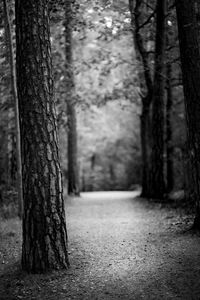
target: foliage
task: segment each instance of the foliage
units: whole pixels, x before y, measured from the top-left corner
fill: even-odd
[[[118,5],[113,8],[108,2],[103,5],[99,0],[92,5],[87,1],[81,1],[75,16],[73,36],[74,67],[76,94],[76,104],[78,116],[80,179],[83,189],[87,190],[112,189],[128,189],[132,184],[140,182],[140,152],[139,129],[139,117],[138,88],[139,84],[134,56],[132,36],[130,30],[130,18],[127,4],[121,10]],[[64,80],[64,71],[65,45],[63,21],[54,16],[51,27],[55,77],[56,88],[57,106],[59,112],[60,140],[64,173],[67,174],[66,147],[67,126],[66,107],[66,100],[65,96],[67,87]],[[90,162],[95,159],[95,163]]]
[[[92,2],[87,0],[73,1],[73,43],[74,69],[76,88],[76,95],[75,99],[78,118],[80,175],[83,189],[128,189],[132,184],[140,182],[141,165],[139,119],[141,109],[140,96],[146,94],[146,87],[135,54],[130,22],[130,17],[128,1],[124,0],[111,1],[107,0],[96,0]],[[180,66],[176,17],[173,1],[169,1],[169,10],[167,15],[168,41],[168,47],[166,57],[166,63],[171,62],[173,69],[173,77],[171,83],[173,87],[173,111],[172,116],[175,177],[175,189],[183,188],[184,182],[183,162],[185,145],[185,123]],[[2,4],[0,4],[0,13],[1,17],[0,28],[0,109],[1,113],[0,132],[0,140],[1,144],[0,157],[1,184],[10,183],[16,168],[15,160],[14,116],[12,99],[10,93],[10,72],[6,52],[6,42],[4,29]],[[64,14],[65,8],[65,1],[61,0],[57,1],[51,0],[49,6],[51,17],[51,36],[57,109],[59,129],[62,166],[65,175],[67,175],[67,141],[66,91],[67,87],[64,80],[65,62]],[[155,17],[155,1],[143,1],[140,19],[141,32],[145,42],[145,48],[148,53],[148,60],[151,72],[153,74],[154,61]],[[13,21],[13,2],[9,0],[10,6],[10,14]],[[95,155],[95,167],[91,170],[91,161]]]

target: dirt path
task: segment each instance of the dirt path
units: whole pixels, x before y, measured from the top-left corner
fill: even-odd
[[[59,300],[70,299],[172,299],[200,299],[200,238],[190,233],[183,233],[183,230],[189,227],[191,221],[188,217],[177,212],[173,209],[162,208],[159,204],[150,204],[145,200],[132,197],[138,194],[133,192],[123,193],[84,193],[80,199],[69,199],[67,205],[67,218],[71,268],[63,273],[57,272],[50,275],[42,275],[28,276],[18,271],[17,266],[9,270],[9,263],[0,279],[4,284],[4,290],[1,285],[0,299],[55,299]]]

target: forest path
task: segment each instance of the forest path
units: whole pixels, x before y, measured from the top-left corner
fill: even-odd
[[[183,231],[191,225],[191,218],[182,212],[157,203],[151,203],[146,200],[137,197],[138,192],[104,192],[102,193],[83,193],[80,198],[67,198],[66,203],[66,210],[69,241],[69,254],[71,266],[68,270],[45,275],[29,275],[22,273],[19,269],[19,261],[21,250],[21,245],[19,229],[20,225],[19,221],[12,222],[12,230],[9,221],[4,225],[7,232],[2,238],[4,242],[4,266],[0,273],[0,300],[7,300],[21,299],[28,300],[50,300],[83,299],[87,300],[114,299],[129,299],[133,300],[148,299],[200,299],[200,237]]]
[[[183,223],[187,224],[188,219],[173,209],[162,208],[160,204],[151,204],[140,198],[136,198],[138,192],[105,192],[103,193],[84,193],[80,199],[74,199],[69,203],[67,211],[67,219],[70,245],[70,259],[72,269],[76,268],[77,277],[74,278],[73,287],[70,292],[73,299],[196,299],[200,299],[200,238],[183,232]]]

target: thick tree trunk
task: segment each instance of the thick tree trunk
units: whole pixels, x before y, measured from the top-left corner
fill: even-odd
[[[176,0],[176,4],[178,24],[180,47],[181,59],[183,75],[183,81],[185,100],[186,117],[188,134],[188,151],[189,151],[192,169],[194,195],[196,202],[196,215],[194,223],[194,227],[200,231],[200,117],[200,88],[199,90],[200,82],[200,53],[199,40],[200,34],[198,28],[198,23],[196,15],[197,4],[195,0]]]
[[[150,196],[153,198],[162,199],[164,195],[165,190],[164,175],[164,86],[165,82],[164,78],[165,52],[165,20],[166,4],[166,0],[157,0],[156,16],[156,31],[155,54],[155,59],[154,82],[152,112],[152,145],[151,168],[151,187]]]
[[[66,51],[66,66],[65,64],[66,69],[65,73],[67,89],[67,105],[68,127],[68,191],[69,195],[79,195],[79,171],[77,157],[78,153],[77,146],[77,126],[76,117],[75,100],[74,93],[75,95],[74,84],[73,64],[72,51],[72,8],[71,6],[73,1],[69,0],[70,1],[66,1],[65,8],[65,29]]]
[[[22,156],[23,160],[22,164],[24,204],[23,227],[22,268],[29,272],[43,272],[53,269],[65,268],[68,266],[67,237],[65,214],[62,187],[62,181],[58,153],[57,129],[55,113],[50,40],[48,8],[48,0],[16,0],[16,33],[17,67],[17,80],[19,101],[22,142]]]
[[[8,9],[7,2],[7,0],[3,0],[5,16],[5,25],[7,40],[8,53],[10,63],[11,75],[11,87],[12,95],[14,100],[15,114],[15,120],[16,142],[16,147],[17,169],[17,178],[18,200],[18,214],[20,218],[22,218],[23,210],[23,195],[22,176],[22,172],[21,151],[21,141],[20,130],[19,115],[19,111],[18,96],[17,89],[16,74],[15,63],[13,45],[11,27]]]
[[[151,145],[150,140],[150,121],[149,123],[150,117],[150,107],[152,100],[153,85],[152,80],[151,72],[148,60],[148,54],[145,48],[143,35],[140,32],[140,22],[139,22],[141,11],[142,0],[137,0],[134,7],[134,0],[129,0],[129,7],[131,15],[131,21],[133,33],[133,36],[135,44],[136,53],[138,61],[142,66],[143,71],[141,81],[142,81],[144,77],[145,82],[147,91],[145,96],[141,96],[142,102],[142,111],[140,123],[140,128],[142,160],[142,190],[141,197],[148,197],[150,190],[150,149]]]
[[[172,89],[171,85],[172,71],[171,63],[169,62],[167,65],[167,96],[166,115],[166,146],[167,166],[167,179],[167,191],[168,193],[172,191],[174,186],[173,157],[173,150],[172,131],[171,116],[172,112],[173,100]]]

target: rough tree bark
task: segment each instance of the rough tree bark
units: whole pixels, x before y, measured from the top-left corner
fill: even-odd
[[[67,89],[67,105],[68,127],[68,195],[74,195],[79,196],[79,171],[77,157],[78,153],[77,146],[77,124],[76,117],[75,100],[74,93],[75,95],[74,84],[73,62],[72,53],[72,0],[67,0],[65,6],[65,40],[66,44],[65,48],[66,54],[65,73],[65,77]]]
[[[141,62],[145,82],[147,91],[145,96],[141,95],[142,105],[142,110],[140,122],[141,141],[142,159],[142,191],[141,196],[148,197],[150,188],[150,147],[151,149],[150,140],[150,106],[152,101],[153,89],[153,85],[151,73],[149,64],[148,59],[148,54],[145,48],[144,43],[144,39],[140,31],[140,24],[139,19],[141,14],[140,9],[142,4],[142,0],[136,0],[135,5],[133,0],[129,0],[129,7],[131,15],[131,19],[133,34],[135,45],[137,58],[139,62]]]
[[[23,185],[24,204],[23,227],[22,268],[28,272],[39,273],[53,269],[68,268],[67,238],[66,223],[62,187],[62,182],[58,152],[57,130],[54,103],[54,86],[52,78],[52,68],[50,38],[48,8],[48,0],[16,0],[16,33],[17,67],[17,81],[22,142],[22,163]]]
[[[187,127],[188,143],[187,143],[192,167],[193,185],[194,195],[196,203],[196,214],[194,222],[194,228],[200,230],[200,117],[200,88],[199,90],[200,82],[200,33],[198,27],[198,22],[196,13],[199,4],[194,0],[176,0],[176,5],[178,25],[181,59],[183,76],[183,81],[185,104]]]
[[[8,9],[7,0],[3,0],[4,9],[5,21],[5,30],[7,38],[7,42],[8,54],[10,64],[11,82],[11,89],[14,102],[15,114],[15,121],[16,143],[16,147],[17,169],[17,178],[18,200],[18,214],[20,218],[22,218],[23,210],[23,195],[22,176],[22,172],[21,151],[21,138],[20,133],[19,112],[18,98],[17,87],[16,74],[15,63],[13,45],[12,35],[11,28],[9,13]]]
[[[164,173],[164,95],[165,81],[164,77],[165,69],[165,43],[166,45],[165,24],[166,0],[157,0],[156,15],[156,30],[155,53],[155,62],[153,91],[152,110],[152,144],[151,167],[151,185],[150,196],[153,198],[162,199],[164,195],[165,190]]]

